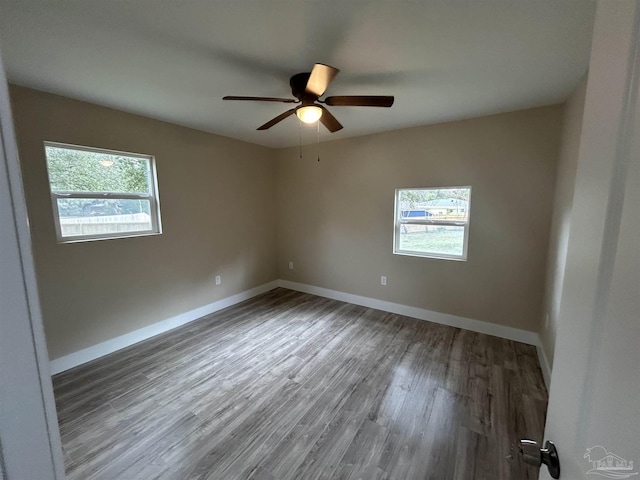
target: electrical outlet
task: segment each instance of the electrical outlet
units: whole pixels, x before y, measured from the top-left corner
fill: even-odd
[[[215,283],[216,285],[220,285],[221,283],[221,277],[220,275],[216,275],[215,278]]]
[[[384,275],[380,277],[380,284],[384,286],[388,285],[387,284],[387,276],[384,276]]]
[[[293,270],[294,268],[294,263],[293,261],[289,261],[288,266],[289,269]]]

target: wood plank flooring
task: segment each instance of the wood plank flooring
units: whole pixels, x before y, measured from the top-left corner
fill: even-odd
[[[190,324],[54,377],[54,385],[68,478],[72,480],[203,479],[217,480],[356,479],[503,479],[524,480],[537,478],[537,470],[509,457],[512,444],[522,437],[542,441],[547,395],[534,347],[280,288]]]

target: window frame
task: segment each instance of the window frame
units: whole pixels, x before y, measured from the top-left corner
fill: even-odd
[[[472,187],[468,185],[465,186],[425,187],[407,187],[395,189],[394,218],[393,254],[426,258],[460,261],[467,261],[468,255],[468,247],[471,205]],[[403,220],[401,219],[400,193],[404,191],[427,190],[448,190],[451,189],[469,189],[469,197],[467,205],[467,218],[465,222],[446,220],[428,219]],[[401,250],[399,247],[400,243],[401,225],[453,226],[464,227],[463,251],[461,255],[453,255],[434,252],[420,252],[413,250]]]
[[[74,243],[101,240],[158,235],[162,234],[162,228],[155,157],[151,155],[94,147],[49,141],[44,141],[44,151],[47,170],[47,178],[54,217],[55,229],[58,243]],[[68,191],[53,191],[49,174],[49,169],[46,151],[46,147],[62,148],[72,150],[77,150],[82,152],[101,153],[147,160],[149,164],[149,193],[88,192]],[[58,199],[73,199],[71,198],[86,199],[107,200],[112,199],[116,200],[125,199],[149,201],[151,229],[127,232],[119,232],[84,235],[63,236],[60,219],[58,204]]]

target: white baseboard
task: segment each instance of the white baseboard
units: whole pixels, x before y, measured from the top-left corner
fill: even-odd
[[[399,304],[310,285],[284,280],[276,280],[167,319],[62,357],[50,361],[51,374],[56,374],[96,359],[173,329],[256,296],[279,286],[280,287],[333,299],[436,323],[446,325],[495,336],[536,346],[545,382],[549,387],[550,369],[538,336],[535,332],[515,328]]]
[[[273,281],[250,289],[201,307],[161,321],[134,331],[53,360],[50,363],[51,374],[56,374],[96,359],[178,327],[261,294],[277,287],[279,281]]]
[[[423,309],[381,300],[328,289],[311,285],[284,280],[279,280],[277,284],[281,287],[363,306],[441,324],[490,335],[535,346],[537,351],[544,381],[548,389],[550,385],[551,370],[538,333],[525,330],[458,316]]]
[[[436,323],[450,326],[520,342],[538,347],[540,341],[537,333],[525,330],[457,316],[404,305],[381,300],[342,292],[306,284],[283,280],[279,280],[278,285],[285,288],[367,307],[398,314]]]

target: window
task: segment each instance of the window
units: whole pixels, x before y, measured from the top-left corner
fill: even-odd
[[[471,187],[447,187],[438,188],[397,189],[395,200],[395,220],[394,253],[399,254],[456,260],[467,260],[467,251]]]
[[[51,195],[58,240],[64,242],[156,234],[161,233],[161,228],[154,159],[152,156],[126,153],[79,146],[44,142]]]

